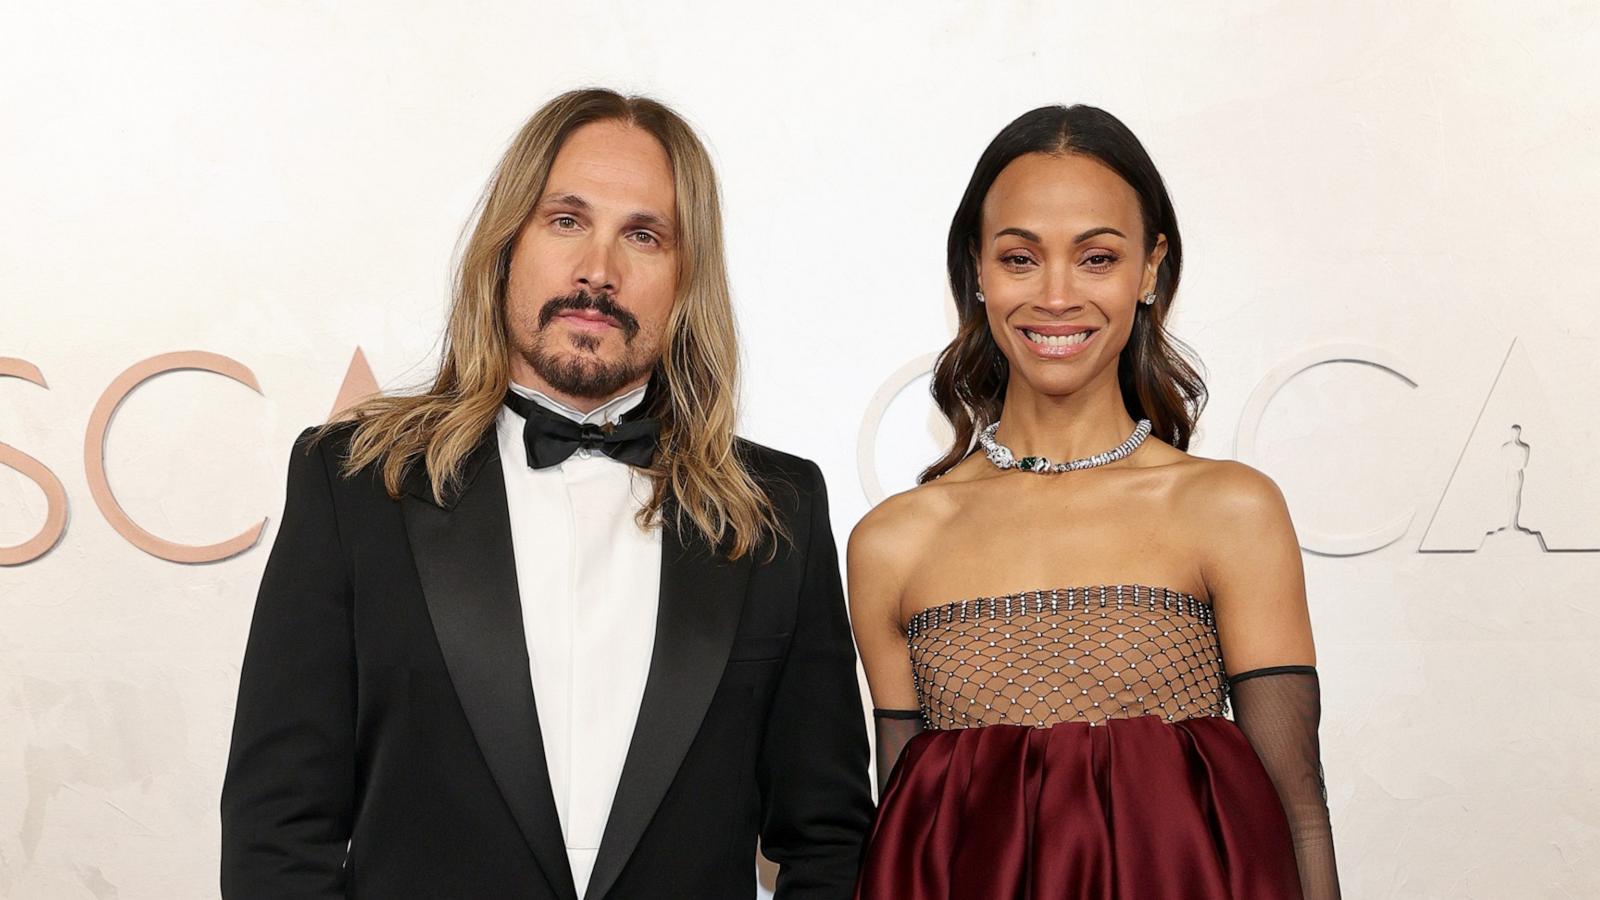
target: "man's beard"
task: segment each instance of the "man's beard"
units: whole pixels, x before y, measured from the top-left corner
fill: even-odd
[[[649,348],[633,346],[642,328],[636,317],[616,303],[609,293],[590,294],[580,291],[550,299],[541,307],[538,317],[538,328],[524,357],[533,370],[552,388],[566,395],[591,400],[603,400],[612,397],[629,384],[647,375],[657,362],[653,354],[637,352]],[[620,327],[624,344],[622,359],[607,362],[591,355],[599,348],[602,338],[596,335],[581,333],[569,336],[578,353],[556,351],[549,346],[552,335],[546,328],[556,316],[567,310],[595,310],[613,319]]]

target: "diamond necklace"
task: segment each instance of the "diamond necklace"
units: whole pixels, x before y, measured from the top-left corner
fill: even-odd
[[[979,433],[978,439],[988,458],[1000,470],[1014,468],[1041,473],[1057,473],[1100,466],[1122,459],[1132,453],[1150,433],[1152,423],[1147,419],[1140,419],[1129,437],[1121,444],[1109,451],[1061,463],[1053,463],[1043,456],[1027,456],[1017,460],[1009,448],[997,442],[994,437],[999,425],[998,421],[989,425]]]

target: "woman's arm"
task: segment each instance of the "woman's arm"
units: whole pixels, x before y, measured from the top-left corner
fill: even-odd
[[[1216,612],[1223,657],[1230,681],[1234,719],[1256,750],[1276,789],[1290,825],[1304,895],[1307,900],[1331,900],[1340,896],[1319,748],[1320,691],[1299,546],[1282,492],[1268,477],[1244,464],[1224,461],[1210,475],[1200,503],[1207,521],[1203,575]]]
[[[907,531],[905,495],[897,495],[881,503],[856,525],[847,545],[847,581],[852,627],[874,704],[877,783],[880,797],[903,748],[923,727],[905,633],[901,626],[900,600],[908,566],[912,560],[914,536]]]

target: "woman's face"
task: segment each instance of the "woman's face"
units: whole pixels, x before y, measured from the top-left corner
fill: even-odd
[[[1107,368],[1115,379],[1115,363],[1130,334],[1139,298],[1157,284],[1155,274],[1166,251],[1165,235],[1159,236],[1147,255],[1139,199],[1133,188],[1112,170],[1090,156],[1031,153],[1011,161],[994,181],[983,203],[977,252],[979,280],[991,334],[1010,363],[1012,375],[1043,394],[1062,395],[1076,392]]]

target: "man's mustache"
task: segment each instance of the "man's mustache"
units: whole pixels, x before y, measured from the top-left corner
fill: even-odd
[[[636,317],[617,303],[609,292],[593,294],[580,290],[568,295],[553,298],[547,301],[540,310],[538,322],[542,330],[555,316],[568,311],[593,310],[610,318],[620,326],[623,331],[625,340],[631,341],[641,328]]]

